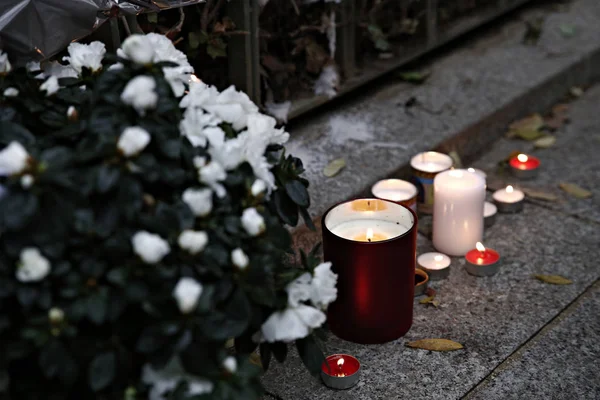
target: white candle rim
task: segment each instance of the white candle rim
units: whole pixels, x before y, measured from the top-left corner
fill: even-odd
[[[494,200],[495,201],[499,203],[512,204],[524,201],[525,197],[525,193],[522,191],[518,189],[513,187],[513,192],[509,192],[514,196],[518,196],[518,198],[513,201],[507,201],[499,198],[499,195],[503,193],[507,193],[506,188],[500,189],[494,192],[492,196]]]
[[[496,214],[497,212],[497,206],[491,202],[485,201],[484,204],[484,218],[490,217]],[[490,214],[486,213],[486,210],[491,210]]]
[[[444,171],[452,167],[453,166],[453,162],[452,158],[448,155],[443,153],[432,151],[428,151],[419,153],[411,158],[410,164],[413,169],[423,172],[436,173]],[[429,162],[438,162],[444,164],[439,167],[441,168],[435,168],[431,171],[423,169],[415,164],[422,162],[424,157],[436,157],[437,159]]]
[[[372,186],[371,191],[374,197],[378,198],[382,200],[395,201],[404,201],[409,200],[417,196],[418,190],[415,185],[410,182],[400,179],[387,179],[381,180],[377,182]],[[380,194],[375,193],[380,190],[386,190],[384,189],[390,190],[399,189],[407,189],[407,196],[400,199],[393,199],[385,197]]]
[[[355,243],[359,245],[374,245],[380,243],[385,243],[401,239],[410,234],[415,230],[417,221],[416,214],[411,208],[388,200],[375,198],[361,198],[359,199],[354,199],[339,203],[329,208],[324,214],[322,218],[322,227],[339,239]],[[360,241],[347,238],[339,235],[334,232],[335,227],[330,228],[327,224],[327,218],[335,209],[346,206],[346,205],[358,200],[363,201],[381,201],[398,210],[402,210],[404,212],[408,212],[411,218],[410,226],[406,227],[406,231],[401,234],[383,240],[373,241]],[[387,220],[382,220],[380,221],[391,222]],[[357,211],[358,214],[361,211]]]
[[[433,270],[438,271],[443,270],[450,267],[451,263],[451,259],[448,255],[438,252],[429,252],[421,254],[417,257],[417,263],[420,268],[428,270]],[[435,258],[435,256],[442,256],[442,261],[439,262],[448,264],[440,268],[434,268],[426,266],[423,264],[428,256],[429,257]]]

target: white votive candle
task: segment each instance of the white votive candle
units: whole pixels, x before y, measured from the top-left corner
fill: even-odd
[[[431,280],[436,280],[446,278],[449,274],[449,268],[451,260],[447,255],[435,252],[420,254],[417,259],[417,263],[418,267],[424,270],[428,273]]]
[[[456,169],[439,173],[434,180],[434,195],[435,199],[433,217],[433,244],[438,251],[455,256],[463,255],[473,248],[473,243],[482,241],[484,222],[484,207],[486,183],[482,177],[463,169]]]
[[[411,159],[412,175],[412,180],[418,188],[419,193],[417,205],[420,213],[431,214],[433,210],[434,199],[433,182],[436,175],[441,172],[449,169],[453,166],[453,161],[451,157],[442,153],[430,151],[417,154]]]
[[[484,204],[484,223],[485,227],[489,227],[492,226],[495,221],[495,219],[497,212],[497,206],[492,203],[486,201]]]
[[[510,185],[503,189],[497,190],[493,195],[493,199],[497,206],[499,211],[509,213],[521,211],[523,207],[523,203],[525,196],[524,192],[520,190],[512,188],[514,187]]]
[[[377,182],[371,189],[373,195],[380,199],[392,201],[396,203],[404,205],[416,212],[417,188],[412,183],[398,179],[387,179]]]

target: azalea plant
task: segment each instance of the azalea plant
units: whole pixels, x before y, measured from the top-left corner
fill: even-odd
[[[222,92],[194,79],[188,60],[164,35],[130,35],[116,55],[106,55],[102,43],[71,44],[63,63],[48,63],[43,70],[35,62],[16,68],[0,51],[0,392],[13,399],[255,399],[261,397],[260,367],[250,361],[258,348],[263,369],[267,369],[272,356],[282,363],[293,341],[307,367],[316,374],[324,358],[315,335],[326,321],[324,310],[336,297],[336,278],[329,263],[319,263],[314,252],[301,255],[302,265],[290,265],[291,237],[286,225],[295,226],[301,217],[312,226],[307,209],[310,203],[301,160],[285,153],[283,145],[290,136],[271,117],[262,114],[246,95],[232,87]],[[235,352],[225,347],[233,338]]]

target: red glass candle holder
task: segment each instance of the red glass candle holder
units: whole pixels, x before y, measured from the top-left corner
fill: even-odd
[[[410,208],[388,201],[376,199],[360,199],[342,203],[331,208],[324,214],[322,222],[324,259],[332,263],[332,270],[338,274],[338,297],[328,308],[328,323],[332,332],[340,338],[353,342],[367,344],[384,343],[401,337],[409,330],[412,324],[416,256],[417,216]]]
[[[327,357],[321,368],[321,377],[326,386],[339,390],[347,389],[353,386],[358,382],[360,375],[360,362],[355,357],[344,354],[335,354]]]
[[[520,154],[516,155],[518,156],[512,157],[509,161],[509,163],[512,174],[518,178],[525,179],[529,179],[533,178],[537,176],[538,172],[541,162],[538,158],[530,155]]]

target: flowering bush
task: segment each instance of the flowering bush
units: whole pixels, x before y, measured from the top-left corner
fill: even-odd
[[[313,253],[303,254],[301,267],[286,265],[292,239],[284,225],[297,225],[300,216],[310,225],[309,198],[301,160],[286,154],[283,145],[290,136],[234,87],[221,92],[200,82],[188,83],[192,70],[185,56],[161,35],[129,36],[116,56],[106,55],[102,43],[69,45],[68,65],[51,64],[42,72],[34,62],[16,69],[0,51],[0,394],[7,391],[12,399],[256,399],[261,395],[260,370],[248,357],[259,347],[262,366],[266,369],[273,354],[281,363],[287,355],[287,343],[294,342],[308,369],[318,372],[323,356],[312,333],[326,322],[323,310],[336,298],[336,278],[328,263],[319,264]],[[227,351],[225,343],[234,338],[236,352]]]

